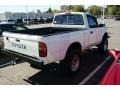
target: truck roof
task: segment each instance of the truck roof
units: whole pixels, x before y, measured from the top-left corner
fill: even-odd
[[[69,14],[91,14],[87,12],[64,12],[62,13],[58,13],[54,15],[58,15]]]

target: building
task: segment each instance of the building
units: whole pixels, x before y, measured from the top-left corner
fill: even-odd
[[[17,13],[5,12],[6,13],[1,13],[0,16],[0,20],[13,19],[11,20],[23,19],[27,19],[27,13]],[[54,16],[53,15],[46,13],[38,13],[30,12],[28,13],[28,17],[29,19],[36,18],[41,18],[42,17],[46,19],[46,18],[50,17]]]

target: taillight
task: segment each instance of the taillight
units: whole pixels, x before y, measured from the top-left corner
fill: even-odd
[[[41,42],[39,42],[39,56],[42,57],[46,57],[47,55],[47,45],[45,43]]]

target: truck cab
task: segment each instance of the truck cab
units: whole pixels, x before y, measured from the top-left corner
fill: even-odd
[[[87,13],[83,12],[68,12],[64,13],[60,13],[55,15],[53,20],[52,27],[56,27],[67,28],[73,28],[84,29],[87,31],[83,31],[87,33],[83,34],[89,39],[85,39],[87,40],[85,42],[87,47],[84,48],[89,48],[94,45],[98,43],[100,43],[102,38],[99,38],[107,31],[105,31],[106,29],[105,24],[98,24],[97,18],[96,18],[92,15],[91,14],[86,12]],[[90,42],[87,42],[88,41]]]

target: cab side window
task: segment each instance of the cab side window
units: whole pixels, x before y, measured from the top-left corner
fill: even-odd
[[[90,28],[93,28],[98,27],[97,19],[94,17],[90,15],[87,15],[88,24]]]

